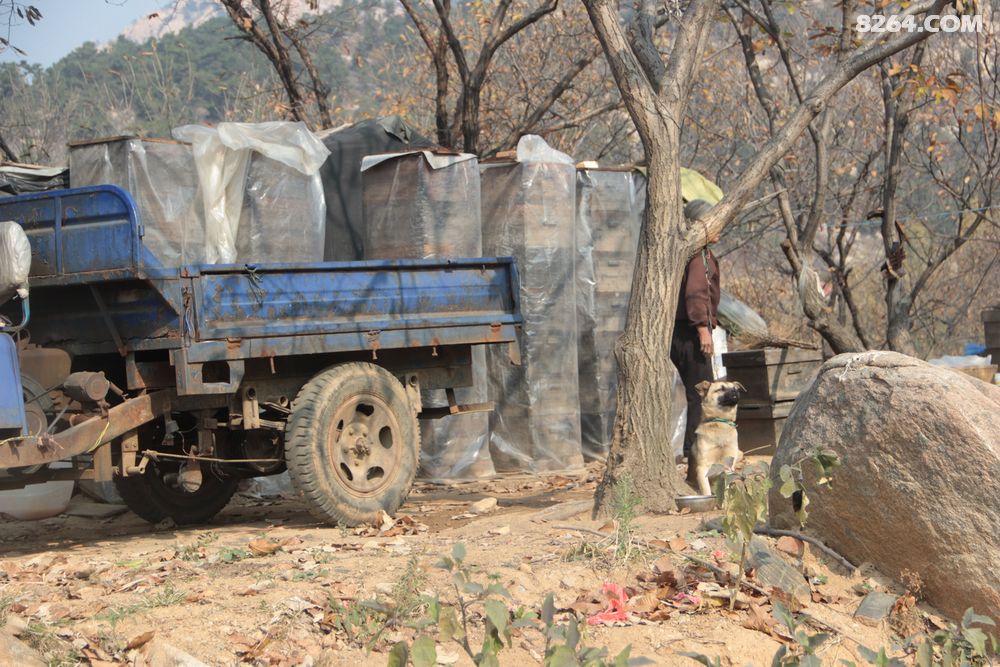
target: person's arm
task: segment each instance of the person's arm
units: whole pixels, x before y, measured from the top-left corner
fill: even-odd
[[[689,261],[686,271],[685,290],[684,296],[686,313],[688,319],[695,327],[698,333],[700,349],[706,357],[711,356],[714,350],[712,340],[711,321],[712,303],[710,287],[707,279],[704,259],[700,253]]]

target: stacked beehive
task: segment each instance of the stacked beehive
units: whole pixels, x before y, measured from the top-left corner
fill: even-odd
[[[577,302],[578,358],[581,422],[581,443],[584,456],[590,459],[604,459],[610,446],[616,401],[617,371],[614,347],[624,328],[645,201],[645,179],[641,173],[630,169],[588,169],[579,169],[577,176],[577,264],[576,268]]]
[[[772,453],[778,443],[783,426],[799,393],[808,386],[814,373],[823,363],[822,351],[790,348],[766,348],[726,353],[721,356],[730,380],[740,382],[746,390],[740,401],[737,416],[739,431],[739,447],[743,452]]]
[[[438,155],[427,152],[413,152],[389,156],[368,156],[363,163],[364,259],[435,259],[477,257],[482,255],[478,161],[471,155]],[[435,479],[482,477],[494,474],[488,447],[488,413],[479,412],[421,422],[421,475]],[[461,404],[486,402],[486,361],[484,348],[477,346],[472,351],[473,386],[456,388],[456,400]],[[443,389],[424,392],[424,403],[433,406],[447,406],[448,402]]]
[[[575,281],[575,169],[571,163],[501,161],[481,165],[483,244],[485,255],[515,256],[520,276],[520,304],[525,323],[520,341],[522,365],[512,366],[505,350],[488,349],[490,399],[497,404],[490,420],[490,444],[495,466],[501,470],[559,470],[582,466],[578,381]]]
[[[982,319],[984,327],[984,340],[987,353],[991,355],[993,365],[1000,365],[1000,304],[982,311]]]
[[[125,136],[69,143],[70,184],[73,188],[107,184],[116,185],[132,193],[145,230],[143,242],[165,266],[175,267],[203,263],[205,259],[205,233],[196,173],[190,145],[176,141]]]
[[[249,156],[242,209],[236,239],[236,263],[291,262],[311,262],[322,261],[325,232],[325,206],[321,180],[318,174],[309,176],[281,162],[255,152]]]

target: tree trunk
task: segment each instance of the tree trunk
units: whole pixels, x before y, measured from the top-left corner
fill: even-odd
[[[608,515],[612,512],[613,487],[621,479],[628,478],[641,501],[641,508],[646,511],[663,512],[675,509],[674,497],[688,493],[677,473],[666,420],[672,409],[673,392],[661,387],[672,376],[669,353],[682,276],[692,251],[683,234],[675,230],[684,230],[679,174],[677,134],[664,138],[670,146],[651,153],[648,174],[646,212],[642,228],[625,330],[616,347],[619,368],[618,405],[627,407],[617,411],[613,439],[604,476],[596,492],[594,515]]]
[[[463,92],[462,120],[463,150],[467,153],[478,154],[479,124],[480,93],[482,83],[470,83],[465,84]]]
[[[442,147],[453,148],[451,128],[448,111],[448,96],[449,76],[447,59],[448,55],[448,43],[443,31],[441,30],[436,50],[432,55],[432,60],[435,68],[436,82],[436,89],[435,112],[437,141]]]

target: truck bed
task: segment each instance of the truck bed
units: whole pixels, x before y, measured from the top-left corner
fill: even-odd
[[[336,352],[421,347],[513,342],[521,322],[515,262],[512,258],[491,258],[242,265],[207,265],[165,269],[142,243],[143,228],[130,195],[115,186],[98,186],[0,199],[0,220],[15,220],[25,228],[32,246],[31,294],[32,318],[29,327],[33,344],[58,346],[75,355],[170,350],[174,361],[201,362]]]

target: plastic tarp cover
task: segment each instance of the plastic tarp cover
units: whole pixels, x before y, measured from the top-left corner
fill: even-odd
[[[141,139],[132,137],[71,144],[69,156],[71,187],[107,184],[118,185],[133,195],[144,229],[143,244],[167,267],[202,264],[209,260],[206,254],[206,235],[201,203],[198,193],[198,177],[192,166],[192,146],[170,141]]]
[[[488,348],[490,398],[497,406],[490,419],[490,447],[497,470],[559,470],[579,467],[584,463],[580,443],[580,405],[578,384],[575,279],[575,211],[576,171],[572,160],[533,139],[522,138],[518,148],[518,161],[481,164],[483,243],[485,255],[516,257],[520,280],[520,302],[524,325],[520,338],[521,366],[511,365],[506,349]]]
[[[328,261],[356,261],[364,258],[364,229],[361,162],[365,156],[430,146],[434,143],[421,136],[398,116],[390,116],[377,119],[363,121],[350,126],[320,133],[319,137],[330,153],[320,170],[326,205],[326,226],[324,259]]]
[[[645,178],[639,171],[587,168],[577,171],[576,267],[578,351],[582,447],[584,456],[591,460],[604,460],[610,446],[616,409],[617,367],[614,351],[616,342],[624,330],[632,279],[645,204]]]
[[[31,249],[29,241],[24,231],[18,223],[11,221],[2,221],[0,225],[0,304],[4,303],[16,294],[24,300],[28,295],[28,281],[31,263]]]
[[[69,170],[65,167],[58,167],[50,168],[7,164],[0,166],[0,195],[6,194],[13,195],[25,194],[69,187]]]
[[[435,154],[426,150],[369,156],[364,159],[362,166],[365,259],[440,259],[482,256],[482,241],[478,160],[472,155]],[[492,476],[495,472],[488,446],[488,413],[480,412],[421,421],[421,477],[433,479],[468,479]],[[473,387],[456,387],[455,396],[459,404],[486,402],[486,351],[483,346],[473,346],[472,351]],[[437,407],[449,405],[444,389],[422,391],[424,405]]]
[[[221,123],[215,128],[191,125],[174,128],[173,137],[192,144],[204,213],[206,263],[247,263],[301,261],[321,261],[325,230],[325,206],[319,169],[330,153],[302,122],[278,122],[261,123]]]

